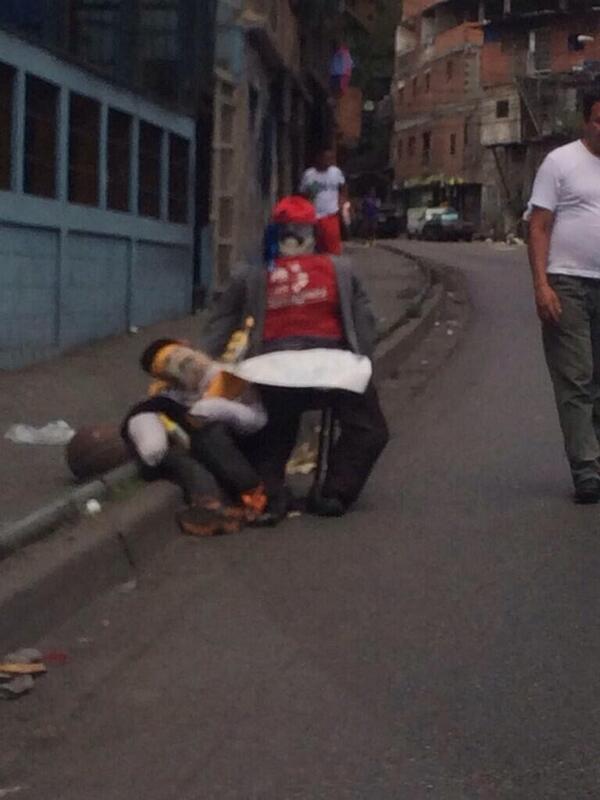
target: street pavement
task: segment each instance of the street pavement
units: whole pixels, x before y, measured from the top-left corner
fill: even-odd
[[[15,797],[69,800],[467,800],[576,800],[600,797],[600,639],[595,628],[600,614],[599,508],[573,505],[549,383],[546,377],[523,249],[478,243],[450,245],[402,243],[415,252],[462,268],[474,308],[458,349],[410,394],[403,390],[404,368],[381,388],[394,436],[357,508],[343,520],[294,518],[272,531],[252,531],[236,537],[199,541],[176,536],[136,581],[97,599],[47,636],[42,647],[68,650],[70,661],[39,680],[31,696],[2,707],[4,740],[0,756],[0,789],[21,787]],[[431,336],[452,338],[443,324]]]

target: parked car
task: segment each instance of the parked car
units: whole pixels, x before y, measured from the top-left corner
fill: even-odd
[[[457,211],[451,208],[446,208],[442,213],[432,216],[423,226],[421,234],[423,239],[434,241],[471,241],[474,233],[474,228],[473,224],[464,220]]]
[[[455,209],[445,206],[432,208],[416,208],[408,210],[407,229],[408,238],[421,238],[436,241],[455,241],[460,240],[471,241],[474,233],[474,227],[472,223],[465,221]]]
[[[402,229],[402,214],[394,204],[390,203],[383,203],[380,207],[377,222],[377,227],[376,234],[378,238],[394,238],[398,237]]]
[[[408,239],[416,238],[420,238],[424,225],[436,215],[441,213],[446,209],[438,208],[418,207],[408,208],[407,215],[407,221],[406,230]]]

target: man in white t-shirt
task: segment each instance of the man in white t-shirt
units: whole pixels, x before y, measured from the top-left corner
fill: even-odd
[[[300,188],[300,192],[308,198],[315,206],[318,221],[317,228],[317,244],[320,251],[334,255],[340,255],[342,251],[340,219],[340,207],[345,198],[345,179],[343,173],[335,164],[335,153],[329,149],[319,153],[315,162],[315,166],[306,170],[303,175]]]
[[[536,177],[530,202],[531,212],[529,224],[529,255],[538,314],[542,322],[544,347],[575,489],[575,501],[583,503],[594,503],[600,500],[600,152],[600,90],[585,96],[583,106],[584,126],[582,139],[552,151],[543,162]]]

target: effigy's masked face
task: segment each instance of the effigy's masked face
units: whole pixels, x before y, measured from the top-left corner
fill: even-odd
[[[156,355],[152,367],[152,373],[155,377],[176,385],[188,391],[198,391],[207,378],[207,373],[213,362],[207,355],[200,351],[191,348],[185,345],[171,344],[161,349]]]
[[[283,257],[295,257],[314,253],[315,249],[315,235],[314,226],[307,224],[285,223],[280,225],[279,236],[279,255]]]

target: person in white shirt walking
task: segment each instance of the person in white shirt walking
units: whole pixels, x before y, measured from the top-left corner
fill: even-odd
[[[575,502],[596,504],[600,499],[600,150],[600,88],[584,97],[583,108],[584,127],[582,139],[556,149],[547,156],[537,174],[530,201],[531,213],[529,224],[529,254],[537,311],[541,321],[545,354],[554,389],[557,408],[575,489]]]
[[[315,206],[317,217],[317,244],[320,251],[333,255],[341,255],[342,249],[342,242],[340,220],[340,207],[346,198],[344,173],[335,165],[335,155],[333,150],[328,149],[319,153],[315,162],[315,166],[308,169],[304,172],[301,183],[300,192],[308,198]]]

